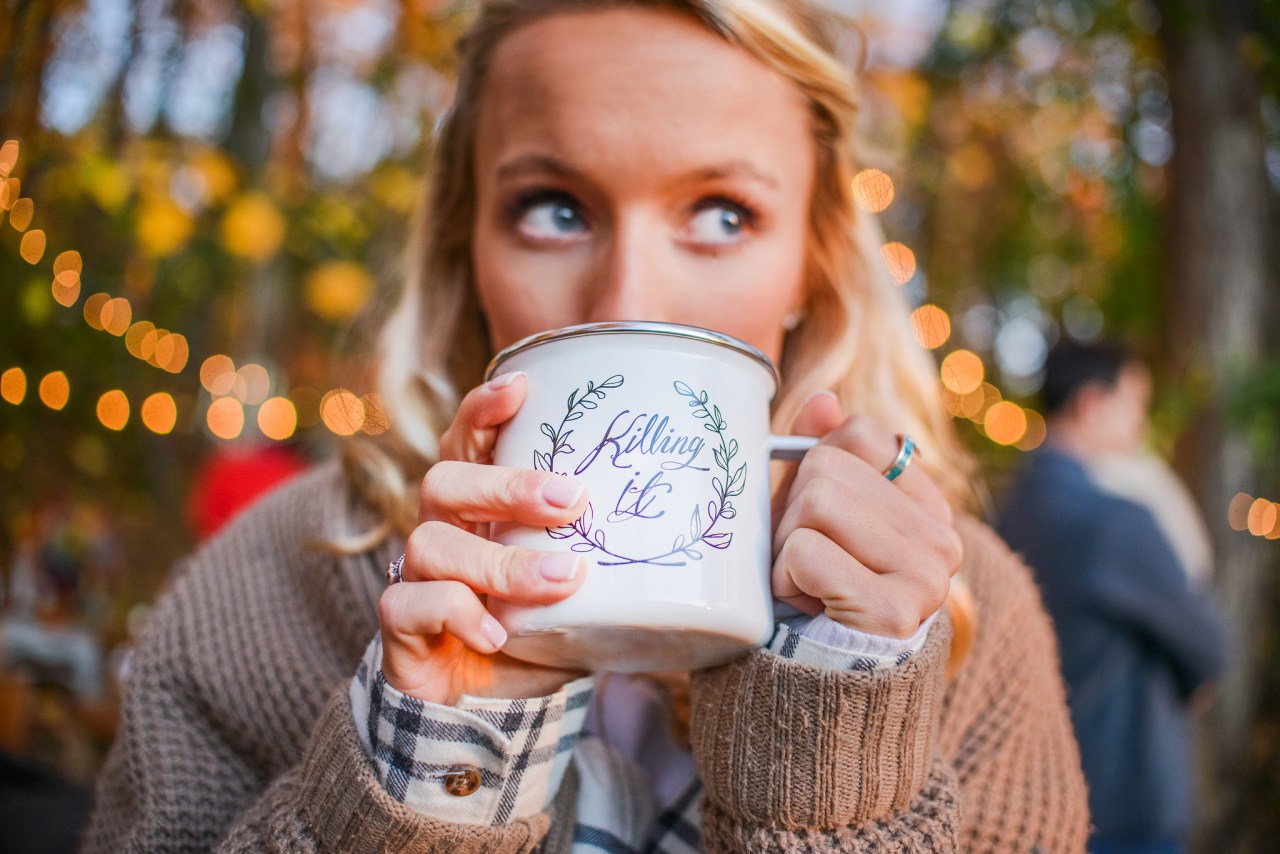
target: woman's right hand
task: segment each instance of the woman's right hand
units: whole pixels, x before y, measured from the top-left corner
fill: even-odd
[[[498,428],[516,414],[527,393],[527,378],[521,373],[502,375],[468,393],[440,443],[440,462],[431,467],[422,483],[417,527],[408,536],[401,583],[389,586],[379,601],[384,674],[389,684],[405,694],[430,702],[454,705],[461,695],[512,698],[546,696],[577,676],[576,672],[542,667],[511,658],[499,652],[507,637],[503,628],[487,610],[480,594],[491,594],[519,604],[547,604],[562,600],[582,586],[586,561],[576,554],[550,554],[491,542],[481,535],[490,522],[513,522],[534,527],[555,527],[579,518],[587,502],[585,484],[553,473],[491,465]]]

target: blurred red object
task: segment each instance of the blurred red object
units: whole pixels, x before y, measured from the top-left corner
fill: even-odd
[[[188,514],[191,525],[198,537],[203,540],[216,532],[261,495],[306,469],[309,464],[302,454],[290,446],[267,446],[226,448],[216,451],[203,462],[197,474],[190,496]]]

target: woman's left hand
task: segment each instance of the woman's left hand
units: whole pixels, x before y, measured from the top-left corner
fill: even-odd
[[[903,638],[911,636],[946,601],[951,577],[958,568],[962,557],[961,541],[953,526],[952,509],[923,467],[913,464],[891,483],[884,475],[898,453],[899,439],[867,416],[845,417],[835,396],[820,392],[806,401],[793,426],[792,433],[821,437],[820,443],[810,451],[775,497],[774,561],[772,578],[773,596],[810,615],[824,613],[842,625],[875,635]]]

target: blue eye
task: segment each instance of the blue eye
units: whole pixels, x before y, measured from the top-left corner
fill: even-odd
[[[517,202],[513,217],[518,230],[527,236],[545,240],[561,240],[586,232],[587,226],[585,219],[576,202],[564,193],[538,194]]]
[[[742,206],[725,200],[715,200],[701,207],[690,220],[686,228],[687,237],[695,243],[714,245],[731,244],[741,239],[744,231],[752,225],[752,218],[750,212]]]

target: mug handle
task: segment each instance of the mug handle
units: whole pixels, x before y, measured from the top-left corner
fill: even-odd
[[[770,460],[798,461],[804,458],[806,452],[818,444],[819,439],[815,437],[770,434],[767,441]]]
[[[780,436],[770,434],[767,439],[770,460],[798,461],[803,459],[804,455],[820,441],[815,437],[784,435]],[[775,599],[772,600],[774,621],[791,617],[800,616],[802,612],[789,605]]]

